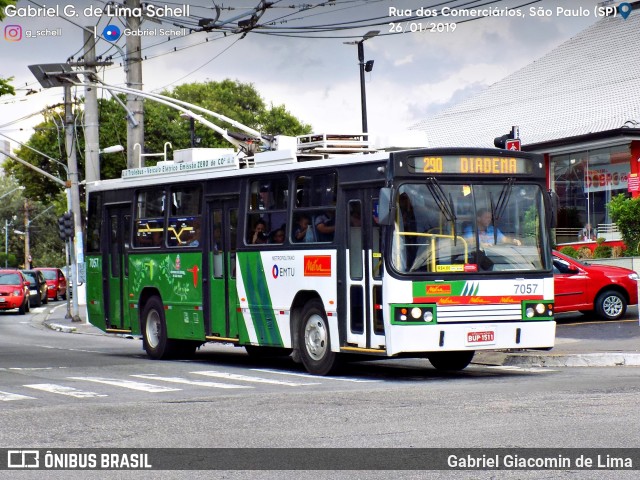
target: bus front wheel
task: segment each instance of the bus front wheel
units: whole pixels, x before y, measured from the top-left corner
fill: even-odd
[[[436,370],[447,371],[457,371],[462,370],[470,364],[476,351],[449,351],[447,352],[436,352],[430,353],[427,357],[430,362]]]
[[[166,322],[164,314],[164,309],[160,298],[153,296],[146,303],[142,315],[142,328],[144,348],[148,356],[154,359],[161,359],[168,358],[172,352],[172,342],[167,337]]]
[[[305,306],[303,310],[298,332],[298,346],[302,362],[308,372],[317,375],[326,375],[334,371],[338,364],[338,356],[335,352],[331,351],[329,326],[323,305],[317,298],[308,302]]]

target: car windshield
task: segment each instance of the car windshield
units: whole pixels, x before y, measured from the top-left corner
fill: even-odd
[[[57,275],[55,270],[45,270],[41,271],[43,272],[45,279],[50,280],[55,280],[57,279]]]
[[[23,272],[23,275],[27,281],[28,280],[31,283],[37,283],[36,278],[34,273],[30,272]]]
[[[19,274],[17,273],[0,273],[0,285],[20,285],[21,283],[21,278]]]

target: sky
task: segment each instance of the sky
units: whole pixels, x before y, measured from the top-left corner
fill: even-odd
[[[360,70],[355,42],[361,41],[367,32],[380,31],[363,42],[365,61],[374,60],[373,70],[365,74],[368,132],[383,135],[401,131],[465,99],[532,62],[598,20],[596,0],[452,0],[270,0],[191,0],[186,11],[187,0],[150,1],[162,23],[142,20],[143,90],[157,93],[184,83],[218,81],[228,78],[253,84],[267,104],[282,105],[318,133],[361,133]],[[20,1],[0,25],[5,35],[0,39],[0,78],[13,77],[16,96],[0,96],[0,133],[26,142],[42,115],[28,116],[62,101],[62,88],[43,89],[27,67],[32,64],[59,63],[82,56],[84,25],[101,35],[109,25],[119,27],[121,36],[113,42],[97,39],[97,55],[112,56],[113,65],[99,71],[106,84],[125,86],[125,74],[120,55],[113,43],[125,49],[124,20],[103,1]],[[248,20],[258,5],[271,4],[256,20],[256,27],[247,32],[239,31],[238,22]],[[210,31],[203,31],[198,22],[203,18],[209,18]]]

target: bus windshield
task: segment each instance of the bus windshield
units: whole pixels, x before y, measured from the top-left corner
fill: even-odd
[[[391,264],[396,271],[407,274],[432,273],[445,274],[508,271],[547,271],[549,267],[544,244],[544,211],[543,192],[538,184],[515,183],[511,178],[503,182],[487,184],[461,183],[441,183],[432,178],[420,183],[404,183],[398,189],[396,201],[396,216],[392,243]]]

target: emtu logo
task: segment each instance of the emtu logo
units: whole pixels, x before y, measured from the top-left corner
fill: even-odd
[[[104,28],[103,33],[103,37],[107,40],[112,42],[118,40],[121,34],[120,30],[117,26],[113,25],[108,25]]]
[[[4,29],[4,37],[6,41],[16,42],[22,40],[22,27],[19,25],[7,25]]]

